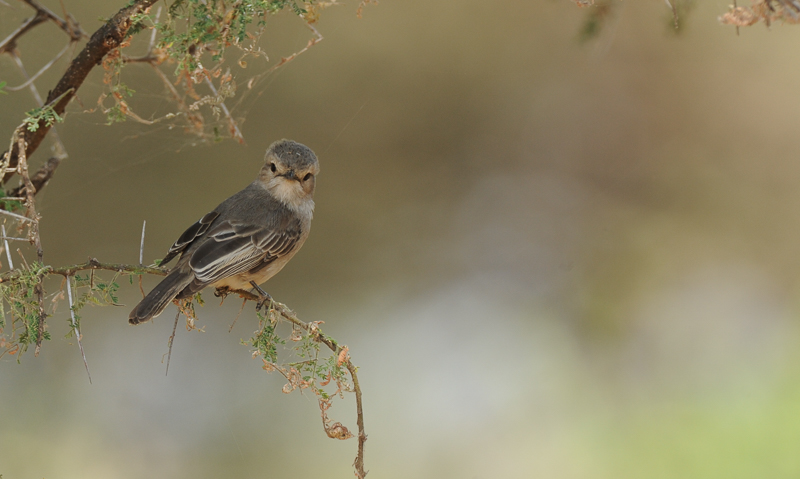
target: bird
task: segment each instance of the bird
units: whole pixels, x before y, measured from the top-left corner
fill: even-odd
[[[169,274],[134,307],[129,316],[129,323],[134,325],[148,321],[162,313],[173,300],[187,299],[208,286],[215,286],[217,294],[225,294],[230,291],[254,288],[261,294],[261,303],[270,297],[259,286],[279,272],[303,245],[309,233],[315,204],[313,198],[317,176],[320,170],[318,159],[311,149],[294,141],[284,139],[272,143],[265,153],[265,162],[256,179],[245,188],[227,199],[192,225],[176,240],[159,264],[163,266],[180,254],[179,260]]]

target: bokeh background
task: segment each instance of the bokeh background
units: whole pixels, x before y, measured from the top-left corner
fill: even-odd
[[[384,0],[355,17],[355,3],[327,9],[318,26],[326,40],[275,73],[238,109],[246,142],[200,145],[179,130],[126,123],[106,127],[101,113],[87,114],[103,88],[99,71],[92,74],[59,130],[70,155],[39,199],[46,262],[57,265],[80,262],[91,256],[107,261],[137,263],[142,220],[147,220],[146,259],[159,258],[185,227],[253,179],[269,143],[287,136],[315,149],[322,164],[312,235],[299,255],[266,286],[271,294],[348,346],[360,369],[367,433],[366,465],[374,478],[787,478],[800,476],[800,179],[798,27],[779,25],[736,30],[717,23],[729,0],[697,1],[680,36],[670,32],[670,12],[661,1],[622,2],[597,38],[585,44],[577,39],[587,12],[568,0],[450,1]],[[152,323],[133,328],[125,321],[139,288],[122,286],[121,306],[84,310],[84,345],[94,383],[90,386],[63,307],[50,321],[51,340],[40,355],[0,359],[0,473],[6,479],[48,478],[349,477],[357,443],[326,438],[313,396],[281,393],[282,377],[264,372],[241,343],[258,325],[246,312],[228,333],[240,302],[218,305],[211,295],[200,314],[205,333],[178,331],[168,377],[162,359],[172,327],[172,309]],[[270,20],[268,38],[273,61],[306,45],[310,32],[286,12]],[[64,45],[63,34],[49,24],[20,42],[22,57],[33,72]],[[124,73],[144,113],[164,100],[163,88],[148,69],[132,67]],[[120,1],[64,1],[88,32],[121,6]],[[26,91],[0,97],[0,132],[8,136],[34,102]],[[23,4],[0,5],[0,38],[31,13]],[[355,428],[352,397],[335,405],[332,416]],[[13,85],[22,82],[10,58],[2,57],[0,77]],[[44,93],[64,68],[61,63],[38,82]],[[48,142],[33,157],[34,167],[46,158]]]

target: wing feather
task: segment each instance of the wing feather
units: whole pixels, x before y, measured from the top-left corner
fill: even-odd
[[[301,235],[301,230],[299,220],[275,231],[273,225],[266,226],[240,225],[230,221],[223,221],[208,232],[204,242],[193,252],[189,262],[199,284],[208,285],[229,277],[245,272],[262,268],[265,264],[273,261],[278,257],[289,252],[296,247]]]
[[[167,254],[162,260],[160,264],[162,266],[170,261],[176,256],[186,250],[197,238],[202,236],[207,231],[211,224],[219,215],[217,211],[212,211],[204,216],[188,228],[176,241],[170,248]]]

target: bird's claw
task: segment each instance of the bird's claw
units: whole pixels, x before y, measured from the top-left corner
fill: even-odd
[[[265,291],[261,288],[253,280],[249,283],[252,285],[259,295],[259,299],[256,305],[256,311],[261,311],[265,304],[274,302],[273,301],[272,297]]]

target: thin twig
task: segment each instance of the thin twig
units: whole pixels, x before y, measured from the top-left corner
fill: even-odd
[[[8,240],[4,238],[6,238],[6,234],[5,225],[3,224],[0,228],[2,232],[4,239],[5,248],[9,265],[10,270],[13,270],[14,268],[9,245]],[[0,210],[0,211],[4,211],[5,210]]]
[[[139,258],[139,264],[142,265],[143,263],[143,251],[145,238],[146,220],[143,221],[143,226],[142,230],[140,247]]]
[[[74,42],[70,42],[57,57],[32,77],[29,76],[20,57],[13,51],[11,55],[26,80],[24,84],[16,88],[21,88],[26,85],[29,85],[30,90],[38,107],[44,107],[44,102],[35,84],[33,81],[56,61]],[[58,134],[57,129],[53,124],[51,136],[55,145],[55,156],[59,161],[68,157],[65,147]],[[47,166],[54,171],[58,164]],[[34,184],[38,191],[39,187],[34,181]],[[38,176],[41,172],[37,172],[34,176]],[[50,171],[50,176],[52,176],[52,171]],[[7,89],[12,90],[12,88]]]
[[[359,479],[364,479],[369,471],[364,471],[364,448],[367,437],[365,431],[362,404],[362,394],[356,371],[357,369],[348,358],[346,362],[347,369],[350,373],[353,380],[354,391],[356,398],[357,420],[357,426],[359,431],[358,438],[358,450],[356,458],[353,464],[356,470],[356,473]]]
[[[368,472],[364,468],[364,448],[367,438],[364,425],[361,390],[357,375],[357,369],[348,357],[345,361],[346,366],[353,380],[354,391],[356,398],[358,437],[358,450],[354,465],[358,479],[364,479]],[[270,309],[275,311],[291,323],[303,329],[311,335],[315,341],[321,342],[337,355],[347,348],[340,346],[331,338],[323,334],[315,324],[307,323],[299,319],[296,314],[284,304],[273,300],[270,304]],[[259,296],[251,292],[243,290],[233,290],[229,292],[238,294],[243,298],[255,301],[262,300]]]
[[[180,309],[176,315],[172,334],[169,338],[168,343],[168,352],[166,368],[165,377],[168,373],[171,357],[172,348],[174,343],[174,339],[176,335],[177,327],[181,312]]]
[[[152,52],[155,45],[157,31],[158,29],[154,26],[151,30],[151,35],[148,48],[148,52]],[[163,7],[162,5],[159,5],[154,20],[154,24],[158,24]]]
[[[88,36],[69,15],[66,21],[44,6],[40,4],[35,0],[21,0],[36,10],[36,15],[28,19],[16,30],[4,40],[0,45],[0,53],[9,52],[15,49],[17,40],[33,28],[40,24],[50,20],[58,26],[62,30],[70,36],[71,42],[75,42]]]
[[[309,40],[305,47],[300,50],[295,52],[287,57],[282,57],[280,61],[264,72],[254,76],[248,80],[247,85],[248,90],[253,88],[257,84],[264,78],[268,76],[276,70],[288,63],[307,51],[312,47],[322,41],[324,38],[316,28],[310,23],[306,22],[306,27],[310,29],[315,36]],[[235,105],[234,108],[238,107],[245,99],[245,95],[241,95]]]
[[[155,62],[150,62],[150,63],[156,74],[162,81],[165,86],[169,91],[181,111],[174,115],[182,114],[186,116],[188,122],[198,135],[202,135],[202,126],[204,121],[202,116],[199,111],[191,111],[188,107],[178,91],[167,76],[161,71]]]
[[[242,134],[236,122],[233,118],[229,110],[223,100],[220,105],[228,120],[233,133],[233,137],[240,143],[244,143],[244,139]],[[219,96],[218,92],[209,78],[206,75],[205,80],[207,85],[211,90],[215,97]]]
[[[27,78],[25,82],[20,85],[12,87],[5,87],[6,90],[11,91],[18,91],[23,89],[27,87],[33,83],[36,79],[49,69],[55,62],[61,58],[66,51],[70,48],[71,44],[69,43],[64,46],[64,47],[51,61],[46,64],[36,73],[32,76]],[[13,55],[14,57],[18,59],[18,55]],[[39,100],[40,106],[41,104],[41,100]]]
[[[6,210],[0,209],[0,214],[12,217],[18,220],[23,221],[31,222],[35,220],[32,220],[32,219]]]
[[[139,260],[139,264],[143,266],[143,251],[145,236],[146,220],[144,220],[143,224],[141,240],[140,247]],[[146,296],[143,287],[143,279],[142,275],[139,275],[138,282],[139,288],[143,298]]]
[[[72,277],[68,276],[66,279],[67,283],[67,291],[68,295],[70,312],[71,322],[73,327],[74,333],[76,337],[83,360],[90,384],[92,383],[91,376],[89,371],[88,364],[82,344],[81,335],[80,331],[75,318],[75,314],[74,309],[72,292],[71,285]]]
[[[3,53],[13,51],[16,47],[17,40],[30,30],[38,25],[47,21],[46,15],[37,12],[36,15],[26,20],[18,29],[13,32],[0,43],[0,53]]]
[[[229,328],[229,334],[232,330],[232,329],[238,320],[242,312],[247,301],[246,297],[243,301],[239,311],[233,322],[231,324]]]
[[[63,31],[69,35],[72,41],[77,41],[83,38],[87,38],[89,36],[83,31],[80,28],[68,14],[64,16],[68,19],[66,20],[62,19],[56,14],[41,4],[36,0],[21,0],[36,10],[38,15],[43,15],[60,27]]]

